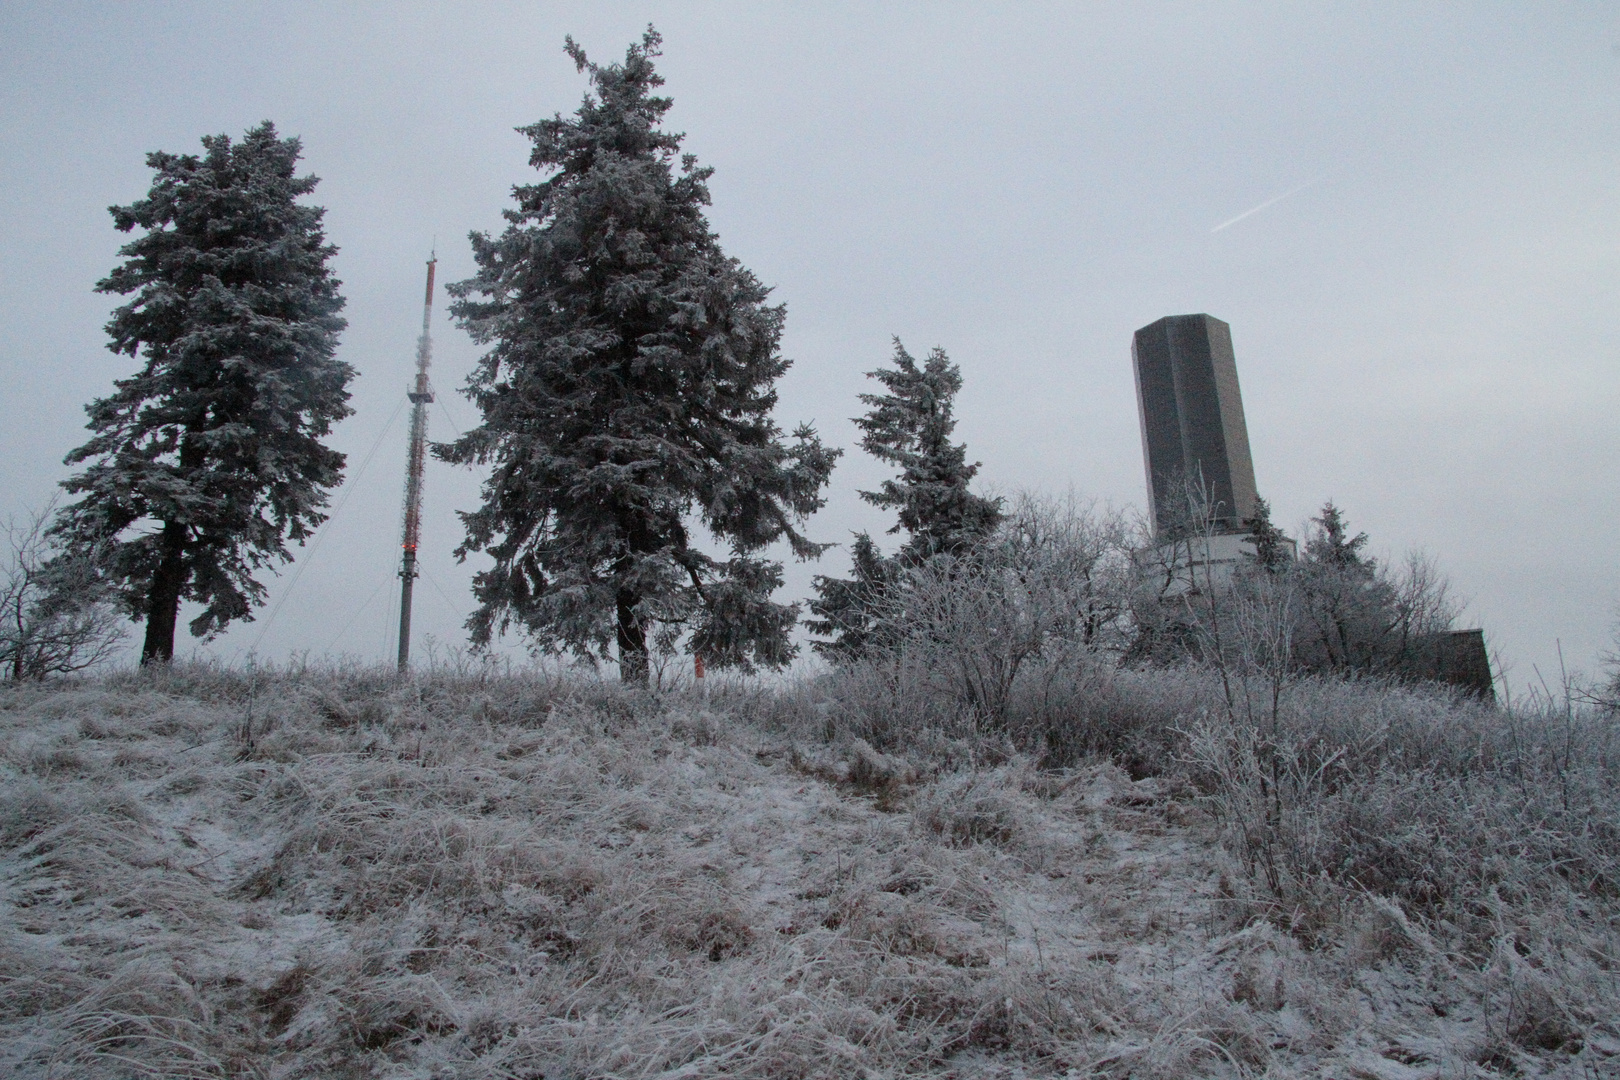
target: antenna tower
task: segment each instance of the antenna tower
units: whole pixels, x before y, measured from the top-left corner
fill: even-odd
[[[410,632],[414,581],[418,574],[416,560],[420,529],[421,503],[427,436],[427,405],[435,400],[428,378],[431,355],[430,324],[436,264],[436,253],[428,260],[422,327],[417,349],[417,368],[414,386],[408,393],[412,408],[405,492],[401,571],[402,586],[398,638],[398,669],[403,674],[409,670]]]

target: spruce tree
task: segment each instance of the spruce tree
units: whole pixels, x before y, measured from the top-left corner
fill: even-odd
[[[178,607],[183,599],[203,605],[190,627],[194,636],[210,638],[236,620],[248,620],[266,592],[255,572],[291,559],[285,541],[302,542],[323,519],[328,490],[340,481],[345,456],[322,444],[335,422],[349,414],[347,387],[354,369],[334,358],[344,302],[327,262],[336,252],[322,234],[323,209],[297,201],[314,190],[318,178],[294,174],[302,150],[296,138],[282,139],[268,120],[234,143],[225,135],[205,137],[203,156],[151,153],[146,160],[156,175],[146,198],[110,210],[119,231],[145,231],[119,251],[125,261],[95,287],[98,291],[134,297],[115,311],[107,327],[112,352],[144,358],[141,370],[86,407],[93,438],[68,456],[67,464],[90,464],[62,485],[79,499],[64,507],[52,533],[73,557],[89,557],[132,618],[146,620],[142,663],[168,662],[173,656]]]
[[[1376,572],[1376,561],[1360,554],[1370,538],[1364,531],[1350,538],[1348,524],[1339,508],[1329,499],[1312,522],[1317,527],[1307,541],[1304,556],[1306,562],[1352,573],[1370,578]]]
[[[620,63],[599,67],[569,38],[566,50],[593,85],[577,111],[520,129],[534,144],[529,162],[546,176],[514,190],[516,204],[500,237],[472,234],[477,275],[451,287],[458,322],[478,343],[489,346],[464,391],[483,413],[480,425],[435,452],[450,462],[491,464],[480,509],[463,515],[467,535],[457,554],[487,553],[495,563],[475,576],[476,611],[468,622],[475,645],[517,624],[540,651],[609,660],[614,645],[625,680],[646,679],[649,646],[672,650],[681,637],[712,666],[781,666],[796,653],[789,636],[799,609],[770,600],[781,581],[781,564],[761,557],[762,548],[785,537],[800,559],[822,552],[795,527],[819,507],[838,451],[825,449],[809,426],[799,426],[790,444],[772,419],[776,381],[790,366],[777,349],[786,315],[752,273],[724,253],[705,219],[710,171],[679,152],[683,136],[659,127],[671,99],[655,95],[660,38],[651,27]],[[696,523],[729,549],[719,558],[697,545]]]
[[[854,659],[893,643],[895,629],[885,617],[884,604],[904,565],[898,558],[884,555],[867,532],[858,532],[852,545],[852,578],[846,579],[817,575],[813,584],[818,595],[808,603],[813,617],[805,623],[811,632],[829,640],[812,641],[812,648],[822,655],[839,660]]]
[[[1256,496],[1253,515],[1243,521],[1254,548],[1252,559],[1258,568],[1269,574],[1279,574],[1287,571],[1293,562],[1283,531],[1273,524],[1269,504],[1264,498]]]
[[[1315,518],[1296,572],[1303,629],[1295,652],[1303,668],[1322,671],[1382,671],[1397,665],[1402,644],[1399,634],[1401,619],[1393,586],[1374,559],[1362,553],[1369,539],[1365,532],[1352,535],[1342,512],[1330,499]]]
[[[1001,521],[1001,501],[972,494],[969,486],[980,465],[967,462],[965,444],[950,441],[955,428],[954,400],[962,385],[960,370],[940,347],[933,348],[921,367],[896,337],[892,365],[866,374],[881,383],[888,393],[860,395],[869,412],[854,422],[863,430],[862,447],[879,460],[899,468],[898,477],[883,482],[877,491],[860,493],[869,504],[897,510],[897,522],[888,532],[907,534],[896,556],[885,558],[865,532],[855,536],[853,579],[816,577],[817,598],[809,605],[817,618],[807,624],[813,632],[833,639],[812,645],[825,655],[842,658],[858,656],[886,639],[880,612],[885,591],[906,567],[917,565],[935,556],[960,554],[991,534]]]
[[[863,431],[862,448],[880,460],[900,468],[898,478],[884,481],[878,491],[860,493],[871,504],[898,510],[898,521],[889,533],[908,533],[900,554],[907,561],[920,561],[936,554],[957,552],[992,533],[1001,518],[1000,500],[974,495],[968,488],[980,465],[967,463],[965,444],[952,443],[954,400],[962,385],[960,370],[940,347],[933,348],[921,368],[896,337],[893,368],[881,368],[868,374],[883,384],[889,393],[860,395],[870,411],[856,422]]]

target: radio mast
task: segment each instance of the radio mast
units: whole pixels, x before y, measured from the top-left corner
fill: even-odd
[[[427,438],[427,405],[435,400],[427,377],[431,358],[430,324],[436,264],[436,253],[428,260],[422,327],[417,349],[417,368],[414,386],[408,393],[412,408],[405,493],[401,576],[402,586],[398,638],[398,670],[403,674],[409,670],[410,634],[414,580],[418,574],[416,559],[420,528],[421,499]]]

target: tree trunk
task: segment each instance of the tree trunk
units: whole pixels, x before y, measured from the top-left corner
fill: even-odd
[[[186,527],[182,522],[170,521],[165,523],[161,539],[162,555],[148,595],[146,629],[141,662],[142,666],[167,665],[172,661],[179,603],[185,583],[184,551]]]
[[[25,660],[29,644],[26,599],[26,591],[24,587],[17,587],[14,596],[8,597],[12,610],[7,614],[14,627],[15,640],[8,646],[13,650],[11,656],[11,682],[20,683],[24,680]]]
[[[618,649],[621,680],[625,683],[646,684],[649,676],[649,667],[645,628],[634,611],[640,597],[629,589],[620,589],[616,596]]]

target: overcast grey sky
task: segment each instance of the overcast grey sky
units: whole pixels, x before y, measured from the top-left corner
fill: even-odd
[[[1557,640],[1573,666],[1594,667],[1620,599],[1620,362],[1620,18],[1608,3],[1303,5],[1296,4],[214,3],[7,3],[0,18],[0,517],[44,502],[84,434],[82,405],[133,367],[103,347],[112,299],[92,293],[123,240],[104,209],[147,191],[146,151],[195,152],[204,133],[239,134],[263,118],[302,138],[350,306],[340,355],[358,369],[352,417],[334,440],[349,455],[352,492],[274,620],[237,628],[212,647],[220,655],[344,652],[379,659],[390,649],[406,424],[397,409],[410,374],[425,258],[436,237],[442,281],[471,275],[467,231],[499,229],[511,185],[533,178],[517,126],[576,108],[586,85],[561,48],[570,33],[599,61],[614,61],[650,20],[663,33],[671,125],[714,174],[711,221],[726,248],[771,285],[788,308],[781,424],[808,419],[847,453],[811,535],[832,541],[889,523],[855,496],[880,475],[853,447],[863,372],[885,362],[895,333],[915,352],[942,344],[964,371],[959,433],[996,489],[1069,490],[1140,507],[1144,484],[1130,361],[1131,332],[1165,314],[1206,311],[1231,323],[1260,491],[1291,530],[1331,496],[1387,557],[1420,547],[1436,556],[1519,684],[1555,669]],[[478,477],[430,464],[417,627],[446,643],[461,642],[471,569],[450,558]],[[474,422],[458,388],[477,353],[437,312],[433,436]],[[815,567],[789,567],[789,595],[804,596],[811,573],[845,570],[842,548]],[[271,588],[273,607],[287,593],[292,567]]]

